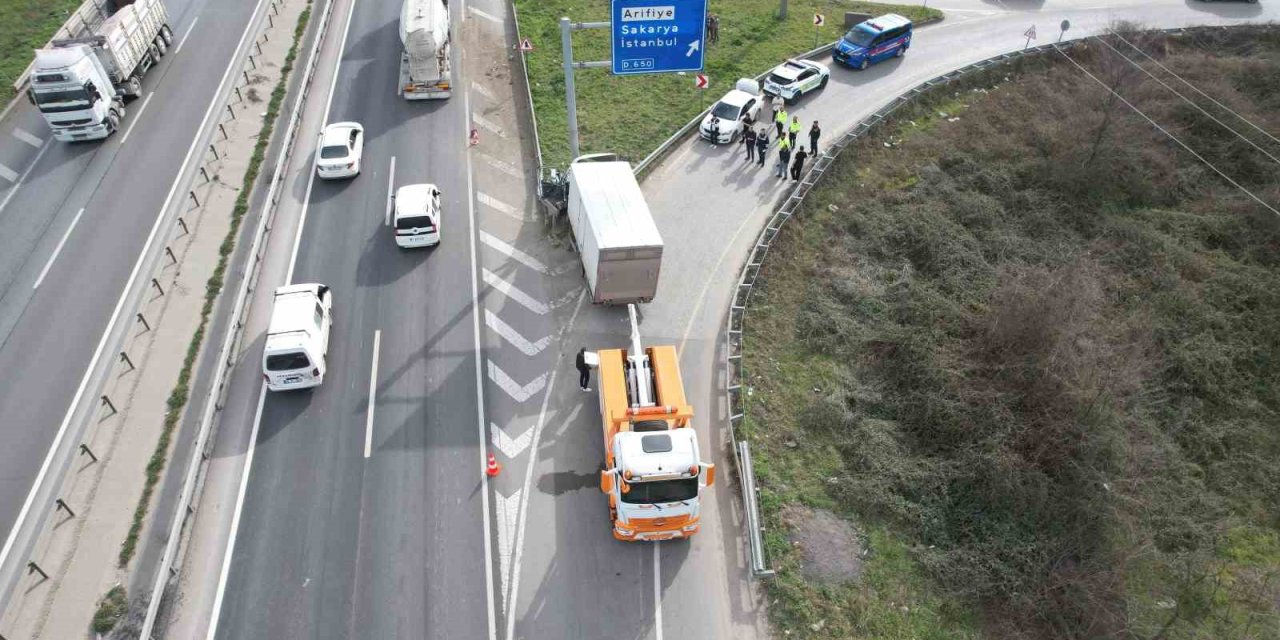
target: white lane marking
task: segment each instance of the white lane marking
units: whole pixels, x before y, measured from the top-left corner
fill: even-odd
[[[19,127],[15,127],[12,133],[13,136],[22,141],[36,148],[42,147],[45,141],[37,136]]]
[[[655,541],[653,545],[653,558],[654,580],[653,586],[655,606],[655,640],[663,640],[663,617],[662,612],[661,589],[660,550],[660,541]]]
[[[225,550],[208,631],[206,636],[207,640],[215,640],[225,590],[238,532],[238,527],[251,469],[266,391],[265,385],[262,390],[246,457],[228,542]],[[305,198],[285,283],[289,285],[291,281],[306,213],[306,208],[315,174],[314,163],[311,169]],[[334,69],[334,80],[331,84],[323,118],[327,119],[338,74],[354,7],[353,1],[350,6],[340,46],[338,59]],[[319,45],[312,55],[320,55]],[[247,26],[245,36],[250,32]]]
[[[84,212],[84,208],[80,208],[57,245],[38,277],[33,286],[33,290],[38,288],[47,274],[72,232]]]
[[[491,100],[496,102],[497,100],[496,96],[491,91],[480,84],[473,81],[471,84],[471,89]]]
[[[488,164],[501,171],[513,177],[523,179],[524,175],[519,169],[507,162],[486,154],[480,154],[481,158]]]
[[[520,456],[529,445],[534,431],[530,428],[516,438],[512,438],[498,424],[490,422],[491,443],[500,450],[509,460]]]
[[[474,203],[473,163],[471,154],[467,153],[466,170],[470,235],[469,239],[471,270],[474,356],[477,403],[478,452],[480,468],[487,467],[485,440],[483,377],[481,371],[481,338],[479,320],[479,288],[477,276],[479,271],[476,236],[478,231]],[[496,640],[497,627],[493,580],[488,475],[481,472],[481,491],[484,544],[488,636],[489,640]],[[470,94],[464,90],[464,115],[470,113]]]
[[[482,230],[480,236],[482,242],[488,246],[536,271],[546,274],[551,273],[547,266],[539,260],[521,251],[510,244]]]
[[[4,209],[15,194],[25,181],[27,177],[32,170],[38,163],[47,150],[52,146],[52,141],[48,141],[24,171],[22,175],[14,185],[10,188],[3,201],[0,201],[0,212]]]
[[[472,119],[475,123],[501,137],[505,137],[504,131],[500,125],[491,121],[479,114],[472,114]]]
[[[309,206],[309,202],[313,188],[316,174],[316,161],[314,153],[313,159],[297,230],[289,265],[285,280],[286,284],[291,284]],[[339,45],[339,53],[334,69],[324,111],[320,121],[322,128],[327,123],[337,80],[340,74],[340,70],[354,10],[355,1],[352,0],[348,13],[347,19]]]
[[[470,12],[475,15],[493,22],[501,24],[503,22],[500,18],[476,8],[474,6],[469,8]]]
[[[534,312],[540,315],[544,315],[551,309],[548,305],[533,298],[496,274],[487,269],[483,269],[483,278],[486,284]]]
[[[502,593],[504,594],[502,605],[504,615],[508,614],[508,600],[505,596],[510,579],[513,545],[522,491],[518,489],[510,496],[503,496],[500,492],[495,490],[498,542],[498,552],[500,567]]]
[[[121,310],[140,273],[146,257],[157,235],[184,172],[180,171],[175,177],[168,194],[127,281],[68,409],[20,511],[11,528],[10,533],[0,553],[0,566],[4,565],[30,511],[39,488],[43,483],[52,464],[54,455],[66,435],[73,415],[83,396],[93,372],[104,350],[109,337],[120,315]],[[234,59],[227,67],[181,166],[186,169],[199,142],[200,132],[204,130],[218,102],[217,98],[231,75],[234,64]],[[250,31],[252,24],[247,27],[234,51],[240,51]],[[253,15],[258,14],[265,0],[260,0]],[[28,167],[27,172],[39,162],[39,157]],[[10,197],[21,183],[21,179],[10,192]],[[10,201],[8,197],[0,205],[0,209]],[[52,145],[46,144],[40,155]]]
[[[260,395],[245,457],[245,461],[230,528],[230,535],[224,555],[207,637],[207,640],[215,640],[225,588],[238,532],[238,526],[243,510],[244,499],[246,494],[253,460],[256,451],[256,447],[267,390],[266,385],[261,383]]]
[[[154,90],[148,94],[140,108],[134,115],[132,120],[126,130],[120,141],[121,146],[126,142],[134,127],[137,125],[146,109],[151,99],[154,95]]]
[[[550,335],[535,342],[530,341],[492,312],[485,308],[485,318],[487,326],[504,339],[528,356],[535,356],[547,347],[550,343]]]
[[[497,211],[522,222],[530,220],[520,210],[483,192],[477,192],[476,197],[479,202]]]
[[[1,177],[11,182],[16,182],[19,177],[19,173],[5,165],[0,164],[0,177]]]
[[[197,16],[192,23],[180,41],[178,47],[174,49],[173,54],[175,55],[181,51],[186,42],[188,37],[190,36],[199,20],[199,16]]]
[[[491,360],[487,360],[487,367],[489,378],[518,403],[522,403],[546,388],[547,378],[547,373],[541,374],[525,385],[521,385],[508,375]]]
[[[518,591],[525,529],[528,513],[528,498],[531,488],[536,455],[541,432],[545,424],[548,405],[554,387],[560,364],[565,355],[562,351],[557,357],[552,369],[547,392],[544,396],[537,421],[532,431],[532,452],[527,462],[522,493],[523,497],[519,512],[519,521],[517,527],[516,542],[509,599],[513,604],[513,608],[518,605]],[[581,310],[585,299],[585,289],[579,295],[579,302],[569,321],[562,330],[561,336],[571,333]],[[507,615],[506,640],[514,640],[515,615]],[[571,417],[565,421],[566,425],[573,421]]]
[[[390,226],[391,222],[391,215],[394,204],[395,185],[394,180],[396,157],[392,156],[390,162],[390,166],[388,182],[388,192],[386,208],[384,214],[384,226]]]
[[[376,393],[377,389],[377,376],[380,346],[381,330],[375,330],[369,389],[365,444],[364,449],[364,457],[368,459],[371,455]]]

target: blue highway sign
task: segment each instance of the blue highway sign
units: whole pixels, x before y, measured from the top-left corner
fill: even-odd
[[[707,0],[612,0],[612,73],[622,75],[690,71],[702,71],[704,65]]]

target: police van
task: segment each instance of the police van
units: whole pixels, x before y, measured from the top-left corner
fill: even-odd
[[[910,20],[897,14],[887,14],[866,21],[852,27],[837,43],[833,53],[833,59],[838,62],[859,69],[866,69],[868,65],[892,57],[902,57],[910,45],[912,34],[912,24]]]

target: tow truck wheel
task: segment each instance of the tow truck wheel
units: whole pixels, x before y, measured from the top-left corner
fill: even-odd
[[[119,129],[121,119],[119,114],[113,109],[107,114],[107,119],[110,130],[113,132]]]
[[[166,55],[168,47],[162,36],[157,36],[154,41],[155,47],[161,57]]]
[[[166,45],[172,45],[173,34],[171,30],[168,25],[163,25],[160,31],[160,35],[164,40]]]

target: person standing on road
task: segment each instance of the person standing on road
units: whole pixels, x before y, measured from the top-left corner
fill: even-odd
[[[793,181],[799,181],[807,155],[803,146],[800,146],[796,151],[794,155],[794,161],[791,167],[791,176]]]
[[[580,389],[585,392],[592,390],[588,387],[590,379],[590,368],[586,361],[586,348],[581,348],[576,357],[575,365],[579,373],[579,379]]]
[[[788,129],[788,135],[790,144],[794,149],[797,145],[797,137],[802,127],[800,122],[798,116],[793,116]]]
[[[789,116],[783,107],[779,107],[775,115],[775,124],[778,138],[782,139],[784,135]]]
[[[778,160],[775,169],[775,176],[779,178],[785,178],[785,174],[791,155],[791,150],[787,138],[783,137],[778,140]]]
[[[761,167],[765,166],[765,161],[769,140],[768,127],[762,127],[756,137],[755,142],[757,154],[757,164]]]
[[[811,154],[816,156],[819,153],[818,148],[818,143],[821,133],[821,129],[817,120],[814,120],[809,132],[810,145],[809,149]]]
[[[750,127],[747,127],[743,136],[743,142],[746,148],[746,158],[749,163],[754,161],[754,154],[756,147],[757,137],[754,129]]]

